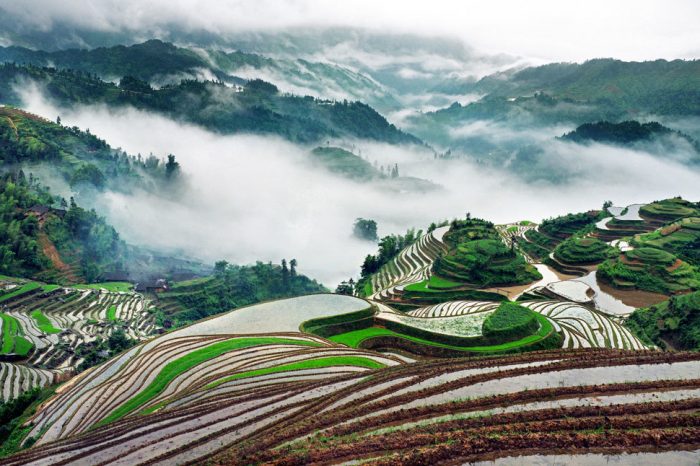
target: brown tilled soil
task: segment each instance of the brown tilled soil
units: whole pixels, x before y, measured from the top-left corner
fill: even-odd
[[[66,279],[72,283],[80,283],[81,280],[77,277],[71,267],[64,262],[61,257],[54,244],[45,232],[40,231],[38,235],[38,242],[44,255],[49,258],[52,264]]]

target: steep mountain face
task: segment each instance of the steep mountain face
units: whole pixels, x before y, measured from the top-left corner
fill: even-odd
[[[146,82],[127,76],[117,85],[80,72],[10,64],[0,65],[0,101],[17,104],[21,102],[17,84],[21,81],[33,81],[51,98],[62,105],[89,104],[107,104],[113,106],[131,106],[164,114],[175,119],[191,122],[222,133],[237,133],[242,132],[278,135],[297,142],[318,142],[325,138],[344,137],[367,139],[391,143],[421,144],[420,140],[399,130],[368,105],[358,102],[339,102],[281,94],[275,86],[260,80],[249,81],[241,88],[228,86],[219,82],[189,80],[155,90]]]

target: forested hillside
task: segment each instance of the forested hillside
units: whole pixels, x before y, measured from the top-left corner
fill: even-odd
[[[277,86],[258,79],[250,80],[242,87],[231,87],[221,82],[189,80],[155,89],[147,82],[131,76],[125,76],[116,84],[104,81],[94,75],[78,71],[6,64],[0,66],[0,102],[18,105],[22,100],[15,84],[29,80],[34,82],[53,100],[62,105],[93,104],[105,104],[113,106],[131,106],[141,109],[158,112],[178,120],[190,122],[221,133],[247,133],[274,134],[296,142],[320,142],[326,138],[351,137],[394,143],[420,144],[418,139],[397,129],[371,107],[358,101],[352,102],[345,101],[339,102],[279,93]]]

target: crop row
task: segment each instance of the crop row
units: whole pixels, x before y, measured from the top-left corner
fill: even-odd
[[[282,361],[301,363],[314,354],[350,350],[334,348],[326,343],[320,346],[296,347],[283,350],[271,344],[234,351],[223,359],[212,359],[206,371],[191,372],[167,385],[175,390],[151,399],[151,406],[169,401],[152,412],[126,416],[115,422],[82,430],[78,435],[62,435],[49,442],[47,437],[40,439],[39,446],[8,459],[8,464],[41,464],[49,460],[55,465],[67,462],[125,464],[201,462],[205,458],[219,454],[215,461],[241,463],[274,460],[287,451],[275,449],[288,442],[294,442],[318,431],[318,438],[346,438],[347,444],[364,441],[354,433],[376,432],[379,436],[384,428],[441,416],[479,411],[551,400],[577,399],[589,396],[591,407],[609,395],[631,395],[626,404],[637,407],[642,399],[665,393],[685,392],[679,399],[697,398],[698,381],[692,378],[700,368],[700,355],[683,353],[629,352],[612,350],[558,351],[522,354],[510,357],[427,362],[408,365],[397,364],[373,371],[372,377],[362,376],[366,368],[318,367],[274,373],[269,369]],[[42,412],[59,411],[72,398],[60,395],[33,420],[36,429]],[[95,390],[94,374],[78,379],[68,392],[77,392],[91,386]],[[63,416],[54,424],[76,424]],[[175,346],[157,349],[157,345],[148,352],[174,350]],[[281,338],[306,338],[296,334],[275,336]],[[541,410],[541,406],[534,405],[524,411]],[[243,373],[254,374],[249,377],[234,377]],[[371,357],[371,352],[352,356]],[[529,384],[529,390],[522,390],[522,383]],[[223,369],[238,366],[235,372]],[[324,340],[310,339],[316,345]]]
[[[64,370],[50,370],[28,367],[24,365],[6,362],[0,362],[0,387],[2,391],[0,394],[0,400],[7,401],[17,397],[22,393],[36,387],[44,387],[58,381],[63,378]]]
[[[445,248],[442,238],[450,227],[440,227],[423,235],[414,243],[400,252],[398,256],[382,267],[377,273],[373,275],[371,281],[373,293],[370,298],[374,300],[384,300],[389,298],[397,291],[401,291],[404,286],[425,280],[429,277],[432,264],[436,258]]]
[[[645,345],[628,330],[623,326],[608,316],[572,302],[550,301],[535,301],[521,303],[525,306],[548,317],[564,337],[563,348],[596,347],[602,348],[637,349],[646,349]]]
[[[306,418],[277,423],[274,431],[264,430],[217,458],[219,465],[230,461],[235,464],[269,462],[278,459],[286,464],[297,464],[297,460],[339,463],[349,459],[340,452],[352,451],[356,458],[373,453],[358,447],[372,445],[375,453],[387,452],[392,439],[409,439],[420,434],[432,435],[435,430],[453,431],[459,415],[468,423],[472,418],[477,425],[488,422],[495,410],[516,408],[514,416],[522,416],[524,412],[533,411],[532,420],[542,420],[543,400],[553,403],[550,412],[566,420],[566,407],[605,405],[609,396],[612,404],[625,404],[624,408],[614,408],[625,413],[647,407],[650,400],[669,399],[669,412],[687,410],[687,405],[679,406],[675,400],[683,400],[700,407],[700,382],[697,378],[700,355],[677,355],[677,360],[671,360],[658,353],[641,353],[597,352],[588,350],[576,353],[578,357],[561,361],[540,359],[543,364],[537,365],[535,353],[530,353],[533,363],[507,366],[500,370],[480,370],[456,368],[440,372],[436,366],[413,365],[411,373],[401,367],[391,373],[391,379],[379,378],[362,386],[352,387],[308,408]],[[314,448],[326,444],[329,448],[319,448],[330,456],[308,456]],[[629,423],[630,428],[638,428],[640,424]]]

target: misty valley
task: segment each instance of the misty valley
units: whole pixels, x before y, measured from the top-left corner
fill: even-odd
[[[647,52],[643,59],[601,58],[577,42],[585,58],[550,59],[470,44],[459,34],[407,32],[398,16],[386,17],[390,28],[313,20],[301,28],[317,4],[279,2],[277,13],[233,1],[210,7],[222,17],[167,2],[128,2],[132,17],[101,1],[79,14],[82,1],[68,1],[64,10],[39,0],[22,5],[0,2],[0,465],[99,464],[277,464],[479,464],[697,464],[700,460],[700,61],[691,55]],[[263,13],[283,24],[234,22],[233,7]]]

